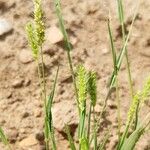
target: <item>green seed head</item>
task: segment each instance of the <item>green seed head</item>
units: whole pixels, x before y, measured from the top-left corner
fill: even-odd
[[[134,96],[133,101],[130,107],[128,114],[128,123],[131,123],[132,120],[136,111],[136,109],[138,106],[140,102],[140,92],[139,92]]]
[[[30,46],[32,50],[32,52],[34,59],[37,59],[38,55],[38,51],[39,53],[38,48],[37,40],[35,34],[35,30],[32,24],[33,23],[28,23],[26,26],[26,30],[28,38],[28,41]]]
[[[142,103],[144,103],[145,99],[146,100],[150,93],[150,77],[149,77],[146,82],[142,91],[141,94]]]
[[[87,73],[84,67],[80,65],[77,70],[77,78],[76,83],[78,91],[78,95],[79,107],[82,112],[85,108],[86,99],[87,91]]]
[[[93,106],[95,106],[96,105],[97,93],[96,78],[96,73],[94,72],[89,72],[88,77],[88,92],[90,96],[91,100],[92,107]]]
[[[40,47],[44,41],[45,35],[45,28],[43,20],[43,13],[44,15],[41,4],[41,0],[33,0],[34,2],[34,15],[35,27],[37,38],[37,42]]]
[[[144,103],[144,102],[148,97],[150,93],[150,76],[147,80],[147,81],[144,86],[142,90],[142,91],[139,92],[134,96],[132,104],[128,113],[128,122],[131,122],[133,118],[136,111],[136,107],[137,108],[139,104]]]

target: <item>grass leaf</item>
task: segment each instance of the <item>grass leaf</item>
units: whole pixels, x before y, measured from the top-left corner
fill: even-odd
[[[65,47],[68,51],[71,51],[72,50],[72,46],[70,42],[69,43],[69,38],[66,30],[64,25],[64,21],[62,16],[61,7],[60,0],[54,0],[55,2],[56,13],[58,17],[59,21],[60,28],[64,37]]]
[[[89,150],[89,146],[87,138],[83,137],[84,138],[80,139],[81,150]]]
[[[0,126],[0,138],[4,144],[5,145],[9,146],[9,143],[6,137],[2,128]]]
[[[124,43],[120,53],[117,59],[117,68],[119,71],[121,66],[126,50],[126,49],[129,39],[130,38],[133,26],[137,13],[137,12],[136,10],[132,19],[132,22],[130,26],[129,32]],[[110,89],[114,86],[116,80],[116,76],[114,71],[113,71],[109,85]]]
[[[110,20],[108,20],[108,28],[111,45],[111,48],[113,57],[114,69],[114,73],[117,74],[117,58],[115,49],[114,44],[112,32],[110,25]]]
[[[55,91],[56,87],[57,79],[58,78],[59,66],[58,67],[57,72],[55,78],[52,90],[48,98],[48,100],[46,110],[46,131],[48,138],[50,135],[52,142],[53,150],[56,150],[56,146],[54,132],[53,123],[52,114],[52,110],[51,112],[54,96]]]
[[[133,150],[136,144],[145,131],[146,128],[148,128],[146,127],[150,125],[150,121],[149,119],[148,123],[144,123],[138,127],[137,128],[128,138],[126,138],[121,148],[121,149],[118,150]],[[145,120],[146,122],[149,118],[150,116],[149,113]]]

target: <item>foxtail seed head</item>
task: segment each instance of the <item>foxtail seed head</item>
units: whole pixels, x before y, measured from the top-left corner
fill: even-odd
[[[140,92],[139,92],[134,96],[133,101],[130,107],[128,114],[128,119],[127,120],[129,121],[126,121],[130,124],[133,118],[137,108],[140,102]]]
[[[85,69],[82,65],[80,65],[77,70],[77,76],[76,83],[78,91],[78,98],[80,111],[84,111],[86,102],[87,88],[87,73]]]
[[[128,113],[128,122],[130,123],[131,122],[136,111],[136,107],[137,108],[139,104],[144,103],[145,99],[147,99],[150,93],[150,76],[147,80],[147,81],[144,86],[141,92],[139,92],[134,96],[133,101]]]
[[[33,23],[28,23],[26,26],[26,31],[27,33],[29,46],[31,47],[32,52],[34,59],[37,59],[38,55],[38,47],[37,40],[35,34],[35,30],[32,24]]]
[[[33,0],[34,4],[34,14],[35,28],[36,33],[37,37],[37,42],[40,47],[44,41],[45,35],[45,28],[43,20],[43,13],[44,15],[41,4],[41,0]]]

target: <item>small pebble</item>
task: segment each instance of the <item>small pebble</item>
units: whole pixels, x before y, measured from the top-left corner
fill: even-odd
[[[44,141],[44,133],[40,131],[39,131],[35,134],[35,138],[39,141],[41,142]]]
[[[12,84],[12,85],[14,88],[18,88],[22,87],[23,83],[23,80],[21,79],[16,79]]]
[[[21,50],[19,54],[19,58],[20,62],[23,62],[21,63],[25,64],[29,63],[33,61],[33,59],[31,51],[29,51],[25,49],[23,50]]]
[[[10,23],[5,19],[0,18],[0,36],[1,36],[11,31],[13,28],[11,24],[12,23]]]
[[[117,107],[117,105],[111,100],[110,99],[107,103],[110,108],[112,109],[116,109]]]
[[[105,55],[109,53],[109,50],[106,48],[104,48],[101,50],[103,55]]]
[[[55,26],[50,27],[48,30],[47,28],[46,35],[48,40],[51,44],[55,44],[59,42],[63,41],[63,36],[60,30],[60,29]]]
[[[32,146],[38,144],[38,142],[35,138],[34,135],[29,135],[28,137],[22,140],[19,144],[21,148],[24,148]]]
[[[7,134],[8,139],[11,143],[15,143],[19,134],[17,130],[15,129],[11,130],[9,130]]]
[[[24,86],[29,86],[31,82],[31,80],[30,79],[26,79],[24,82]]]
[[[35,111],[34,113],[35,117],[39,118],[37,117],[41,117],[42,113],[40,110],[35,110]]]
[[[30,115],[29,114],[28,112],[24,112],[22,116],[22,118],[26,118]]]

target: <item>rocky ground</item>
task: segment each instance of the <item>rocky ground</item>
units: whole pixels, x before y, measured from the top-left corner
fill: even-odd
[[[25,26],[28,21],[32,19],[33,15],[33,7],[32,0],[0,0],[0,126],[2,126],[10,141],[14,150],[40,150],[44,149],[42,141],[43,141],[43,135],[42,131],[43,127],[43,104],[40,100],[40,93],[37,75],[37,70],[36,63],[33,61],[30,49],[28,46],[25,31]],[[116,47],[119,49],[121,45],[121,36],[118,19],[116,1],[107,0],[103,1],[97,0],[62,0],[62,5],[64,18],[71,42],[74,48],[74,49],[71,53],[73,58],[74,64],[83,63],[87,69],[92,69],[96,71],[98,76],[98,103],[96,107],[97,114],[101,111],[102,101],[106,95],[107,89],[106,84],[112,71],[112,58],[109,46],[109,38],[107,28],[107,22],[108,12],[110,12],[112,20],[112,26],[115,38]],[[74,138],[76,137],[76,130],[78,121],[71,77],[69,70],[68,63],[65,51],[63,50],[61,33],[58,27],[58,22],[54,8],[54,4],[52,0],[44,0],[43,7],[45,11],[46,33],[47,40],[46,40],[43,48],[46,71],[47,88],[49,92],[57,68],[57,64],[61,64],[55,99],[55,103],[53,109],[54,126],[56,130],[57,142],[60,150],[68,150],[68,143],[64,131],[64,123],[68,123],[73,130]],[[135,91],[142,88],[144,81],[150,74],[150,13],[150,1],[141,0],[141,4],[139,10],[133,29],[133,32],[128,46],[131,68]],[[112,126],[110,141],[106,149],[113,150],[117,140],[116,131],[116,123],[117,116],[115,99],[112,97],[108,102],[108,106],[105,120],[103,126],[102,133],[107,127]],[[119,78],[122,115],[123,122],[125,121],[130,100],[125,62],[122,66]],[[125,0],[126,23],[127,31],[129,28],[136,3],[135,1]],[[150,149],[150,139],[148,134],[145,134],[141,139],[136,148],[138,150],[146,150]],[[141,114],[143,117],[150,109],[150,104],[147,104]],[[3,145],[0,142],[0,150],[4,149]]]

